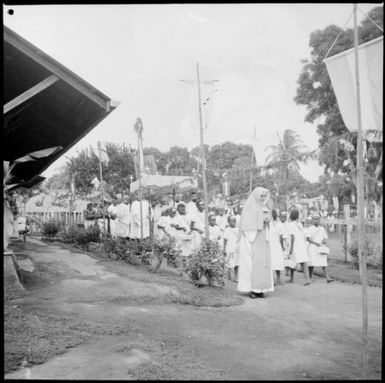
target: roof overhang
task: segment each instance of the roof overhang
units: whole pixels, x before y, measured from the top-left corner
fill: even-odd
[[[29,184],[33,180],[95,127],[117,107],[118,103],[114,101],[48,55],[4,25],[4,85],[3,108],[4,121],[3,138],[4,145],[3,156],[3,161],[12,161],[31,152],[61,145],[61,150],[47,157],[33,161],[17,164],[12,171],[14,177],[12,182]]]

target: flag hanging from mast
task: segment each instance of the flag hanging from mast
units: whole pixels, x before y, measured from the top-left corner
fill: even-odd
[[[361,100],[362,129],[366,134],[370,131],[382,131],[383,103],[383,38],[382,36],[358,46],[359,64],[360,71],[359,76]],[[330,57],[324,60],[331,80],[341,114],[346,127],[351,131],[358,131],[357,112],[357,95],[355,77],[354,47]]]

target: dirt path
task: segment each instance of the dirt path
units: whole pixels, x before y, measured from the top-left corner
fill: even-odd
[[[184,292],[178,286],[187,283],[181,279],[175,284],[176,277],[154,275],[135,267],[70,251],[56,245],[48,245],[32,240],[23,249],[33,260],[36,269],[25,282],[29,293],[27,297],[7,302],[8,305],[16,305],[25,312],[50,314],[79,320],[98,325],[114,325],[127,330],[124,334],[96,335],[84,343],[39,365],[19,370],[5,375],[6,379],[32,378],[38,379],[231,379],[265,380],[354,379],[362,379],[361,356],[362,345],[361,286],[338,283],[327,284],[322,277],[309,287],[302,286],[303,274],[297,274],[297,283],[280,286],[268,298],[252,300],[244,296],[244,304],[227,307],[201,307],[171,303]],[[369,309],[369,353],[370,379],[381,379],[382,339],[382,292],[381,288],[369,287],[368,291]],[[235,291],[235,285],[230,282],[227,288]]]

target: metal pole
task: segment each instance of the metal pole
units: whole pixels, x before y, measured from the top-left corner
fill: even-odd
[[[200,85],[199,68],[199,64],[197,61],[197,73],[198,95],[199,114],[200,128],[200,147],[201,151],[202,173],[203,182],[204,196],[205,218],[205,236],[208,241],[209,237],[209,233],[208,216],[208,201],[207,192],[206,169],[206,165],[204,152],[203,129],[202,111],[201,106],[201,92]]]
[[[101,186],[101,198],[102,202],[103,220],[103,235],[105,238],[105,220],[104,201],[104,190],[102,174],[102,170],[101,151],[101,145],[100,141],[98,141],[98,145],[99,163],[100,176]]]
[[[363,332],[363,351],[364,379],[367,379],[368,373],[368,314],[367,291],[367,270],[366,255],[363,250],[364,246],[365,236],[364,199],[364,179],[363,144],[363,138],[361,112],[360,88],[359,73],[358,35],[357,18],[357,4],[354,4],[354,36],[355,58],[355,67],[357,110],[358,133],[357,146],[357,207],[358,229],[358,254],[360,262],[360,270],[362,289]]]

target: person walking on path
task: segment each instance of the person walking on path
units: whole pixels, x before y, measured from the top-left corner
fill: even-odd
[[[276,284],[281,285],[283,284],[280,277],[281,273],[284,269],[284,260],[283,251],[279,235],[278,226],[278,220],[277,222],[278,215],[276,210],[272,210],[272,220],[270,224],[270,242],[271,258],[271,262],[272,270],[276,272],[277,279]]]
[[[304,286],[311,285],[311,280],[309,276],[308,263],[308,258],[306,244],[306,235],[304,229],[302,225],[299,221],[299,212],[296,208],[290,212],[289,234],[291,238],[291,243],[289,253],[290,259],[293,254],[296,264],[300,264],[305,276],[305,281]],[[290,283],[294,282],[294,273],[295,269],[291,267],[290,272],[290,279],[287,281]]]
[[[333,282],[334,281],[329,275],[327,268],[327,259],[329,248],[326,246],[328,237],[325,228],[319,225],[320,223],[320,215],[315,213],[312,217],[312,225],[307,229],[306,234],[307,243],[308,243],[307,249],[309,261],[309,276],[311,280],[312,278],[314,267],[322,267],[327,283]]]
[[[240,254],[238,276],[238,284],[237,289],[241,292],[249,292],[250,298],[265,297],[266,292],[274,291],[273,276],[271,265],[271,256],[269,238],[270,212],[267,207],[267,203],[269,199],[270,193],[267,189],[258,186],[251,194],[244,205],[241,217],[238,236],[239,248]]]

